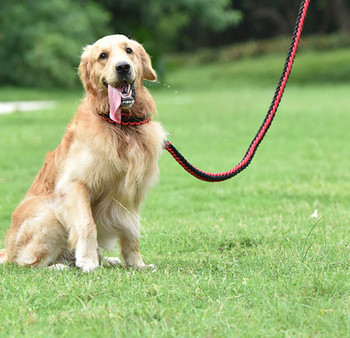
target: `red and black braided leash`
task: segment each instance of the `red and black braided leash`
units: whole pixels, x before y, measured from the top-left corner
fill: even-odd
[[[280,102],[293,65],[299,42],[305,18],[310,0],[302,0],[298,14],[289,50],[280,79],[273,98],[271,105],[265,118],[258,132],[254,138],[241,162],[229,171],[218,173],[210,173],[200,170],[187,161],[181,153],[168,141],[165,142],[165,148],[185,170],[195,177],[203,181],[214,182],[224,181],[233,177],[245,169],[250,164],[259,145],[263,139],[269,128],[275,115]]]

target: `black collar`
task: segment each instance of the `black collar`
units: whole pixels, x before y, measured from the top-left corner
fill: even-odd
[[[109,118],[109,114],[99,114],[104,120],[111,124],[129,126],[129,125],[134,126],[138,126],[147,123],[151,121],[151,116],[147,114],[142,118],[138,118],[134,117],[127,113],[121,113],[121,123],[118,123],[114,121]]]

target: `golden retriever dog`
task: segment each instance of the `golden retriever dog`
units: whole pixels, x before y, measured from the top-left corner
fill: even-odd
[[[122,35],[111,35],[100,39],[92,45],[86,46],[82,54],[79,69],[79,75],[84,86],[86,94],[73,120],[68,126],[61,142],[55,150],[48,154],[42,167],[24,198],[12,215],[12,223],[6,237],[6,249],[0,252],[0,261],[14,262],[22,266],[51,266],[61,268],[74,263],[84,272],[92,271],[101,264],[114,265],[121,263],[118,258],[106,258],[101,256],[101,248],[111,249],[118,239],[122,255],[127,266],[138,268],[145,266],[139,251],[139,209],[148,188],[157,180],[158,174],[157,160],[162,150],[166,134],[158,122],[150,121],[150,116],[156,113],[155,104],[150,94],[143,85],[143,78],[152,81],[156,80],[156,74],[152,67],[150,59],[141,44]]]

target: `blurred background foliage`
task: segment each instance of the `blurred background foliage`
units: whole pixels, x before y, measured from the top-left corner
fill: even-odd
[[[0,83],[5,84],[28,86],[47,86],[70,87],[77,83],[76,78],[76,72],[71,72],[78,64],[80,51],[83,45],[95,40],[97,36],[108,34],[108,23],[111,17],[101,6],[93,2],[65,0],[10,0],[12,1],[0,1]]]
[[[83,46],[107,34],[122,33],[141,42],[152,56],[158,72],[165,74],[164,54],[197,51],[203,48],[218,49],[244,42],[291,35],[300,0],[142,0],[13,0],[0,2],[0,85],[13,85],[45,87],[72,87],[78,84],[76,69],[79,63],[79,56]],[[337,34],[343,38],[324,39],[323,48],[334,48],[334,41],[348,45],[350,38],[350,0],[318,0],[311,3],[305,28],[305,34],[320,35]],[[227,59],[237,57],[237,53],[247,53],[247,50],[238,52],[228,48],[224,54]],[[202,61],[209,61],[212,57],[207,51]],[[258,47],[250,47],[256,51]]]

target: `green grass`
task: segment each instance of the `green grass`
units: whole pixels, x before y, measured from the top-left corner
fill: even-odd
[[[292,75],[275,120],[249,168],[232,180],[216,184],[200,182],[190,176],[165,152],[160,160],[161,177],[159,183],[150,193],[142,209],[142,228],[141,251],[146,262],[156,264],[157,270],[138,271],[122,268],[99,268],[96,272],[86,275],[75,269],[65,272],[21,268],[7,264],[0,266],[0,336],[147,337],[197,336],[202,337],[292,337],[346,337],[350,331],[350,280],[349,276],[350,220],[349,91],[350,49],[318,53],[300,51]],[[159,118],[169,133],[169,138],[196,166],[209,171],[223,171],[229,169],[241,159],[268,109],[285,56],[271,55],[228,63],[178,69],[168,74],[168,82],[152,90],[158,106]],[[11,213],[26,192],[41,164],[45,153],[57,145],[80,99],[81,91],[75,93],[4,88],[0,92],[0,100],[31,99],[58,99],[58,108],[52,111],[19,113],[0,117],[0,245],[10,224]],[[320,218],[309,218],[316,208]]]

